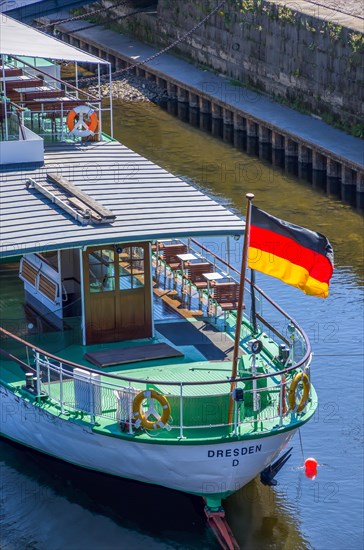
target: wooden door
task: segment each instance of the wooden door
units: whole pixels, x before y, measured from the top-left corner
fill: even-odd
[[[85,301],[86,343],[90,344],[148,337],[152,336],[151,282],[149,243],[132,243],[115,246],[91,247],[83,255],[84,297]]]

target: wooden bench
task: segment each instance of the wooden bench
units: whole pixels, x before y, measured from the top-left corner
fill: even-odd
[[[166,265],[168,265],[171,270],[174,271],[181,269],[182,265],[181,259],[177,255],[183,254],[187,252],[187,245],[183,243],[178,243],[176,244],[164,244],[162,251],[162,258]]]
[[[216,304],[215,313],[215,317],[216,315],[217,306],[219,306],[224,314],[224,321],[226,324],[226,313],[230,311],[238,310],[239,292],[240,285],[235,282],[224,282],[222,283],[216,283],[213,289],[213,300]]]
[[[14,80],[10,80],[6,81],[6,89],[8,93],[11,90],[15,90],[19,92],[20,91],[27,88],[32,88],[36,87],[43,86],[44,84],[43,78],[42,78],[36,77],[38,78],[21,78]]]
[[[206,289],[208,286],[208,282],[203,276],[204,273],[211,273],[213,270],[213,265],[209,262],[201,262],[197,263],[187,262],[185,263],[186,269],[185,278],[191,283],[199,290]]]
[[[20,68],[1,66],[0,67],[0,71],[1,73],[5,78],[10,77],[14,77],[21,76],[23,73],[22,69]]]

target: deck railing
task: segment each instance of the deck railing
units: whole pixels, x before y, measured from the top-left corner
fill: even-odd
[[[234,413],[232,425],[227,423],[228,404],[230,397],[231,377],[227,376],[218,380],[194,381],[147,379],[117,375],[90,368],[58,357],[27,342],[0,327],[1,344],[0,353],[5,359],[18,363],[24,371],[34,375],[33,387],[17,386],[19,390],[42,406],[43,401],[49,401],[59,408],[61,414],[72,415],[93,425],[105,423],[118,427],[132,435],[140,430],[133,412],[133,402],[138,393],[153,390],[167,397],[171,410],[171,415],[165,427],[179,438],[198,436],[198,429],[208,428],[217,430],[226,429],[236,434],[246,425],[250,425],[252,429],[267,430],[297,421],[301,418],[295,409],[289,410],[286,401],[288,387],[297,373],[303,372],[309,376],[311,353],[309,344],[303,332],[302,337],[306,344],[306,351],[299,360],[294,361],[292,354],[287,359],[285,365],[278,363],[275,372],[258,372],[254,368],[235,379],[237,389],[244,390],[234,402]],[[153,430],[153,435],[162,435],[164,430]]]
[[[44,401],[50,401],[63,414],[79,417],[93,425],[105,422],[132,435],[140,430],[136,416],[133,412],[133,403],[137,394],[153,390],[167,398],[171,411],[170,417],[164,427],[178,438],[193,437],[202,429],[227,430],[236,434],[247,425],[262,430],[298,421],[300,416],[310,405],[310,398],[301,407],[287,405],[288,390],[297,374],[302,373],[309,377],[311,358],[310,343],[305,333],[296,322],[257,286],[247,279],[245,283],[252,299],[247,303],[240,335],[245,360],[240,359],[238,367],[239,376],[233,380],[227,369],[220,379],[197,381],[174,380],[133,377],[102,371],[59,357],[27,341],[5,329],[0,327],[0,354],[8,361],[17,363],[28,376],[28,382],[24,385],[20,380],[16,388],[41,406]],[[238,272],[224,260],[196,241],[191,239],[188,245],[196,254],[202,254],[213,262],[215,270],[227,273],[238,282]],[[253,337],[261,339],[265,358],[259,361],[252,351],[248,341]],[[211,322],[221,330],[227,332],[235,330],[236,316],[232,313],[228,329],[212,317]],[[231,381],[235,382],[233,422],[228,424],[228,408],[231,397]],[[157,248],[154,264],[156,278],[160,267]],[[154,435],[165,433],[163,429],[152,430]],[[225,370],[231,364],[222,362],[221,371]],[[254,301],[258,301],[259,308],[253,307]],[[32,372],[34,376],[33,382],[29,382]],[[170,278],[174,280],[174,274],[170,273]],[[250,364],[246,359],[250,355]],[[298,394],[298,402],[302,401]]]
[[[68,132],[66,120],[69,111],[76,106],[86,104],[96,112],[99,121],[98,134],[102,136],[102,117],[104,112],[111,116],[112,106],[103,104],[100,94],[100,87],[98,97],[43,70],[39,67],[31,64],[24,59],[13,56],[11,60],[7,60],[6,65],[10,68],[20,68],[25,76],[32,78],[44,79],[44,93],[59,91],[59,95],[48,101],[46,97],[34,100],[27,99],[24,93],[19,94],[17,102],[21,107],[21,123],[45,139],[49,139],[53,141],[78,141],[82,139]],[[20,139],[17,135],[11,132],[10,123],[10,101],[6,100],[7,92],[5,73],[4,67],[0,79],[2,83],[5,109],[4,116],[4,140]],[[31,93],[32,87],[23,91]],[[22,89],[21,80],[17,89]]]
[[[290,316],[252,281],[246,277],[245,282],[245,297],[242,336],[256,332],[258,334],[264,331],[269,337],[277,339],[280,344],[285,345],[289,348],[289,362],[295,354],[295,359],[302,357],[310,344],[306,335],[295,320]],[[193,238],[184,241],[179,239],[170,242],[179,243],[183,242],[188,246],[188,251],[194,253],[199,260],[211,262],[215,271],[220,273],[229,280],[236,283],[240,283],[240,275],[239,271],[218,255]],[[162,278],[168,270],[168,264],[164,265],[161,255],[162,247],[167,241],[163,241],[157,248],[154,254],[155,279],[160,284]],[[183,299],[184,288],[182,278],[182,270],[177,270],[177,272],[169,273],[170,284],[179,290]],[[209,294],[209,290],[205,290],[202,306],[206,308],[206,314],[217,317],[221,314],[218,304],[214,304],[215,316],[210,312],[208,305],[214,301]],[[226,331],[235,332],[236,311],[230,311],[229,315],[232,322],[223,326]]]

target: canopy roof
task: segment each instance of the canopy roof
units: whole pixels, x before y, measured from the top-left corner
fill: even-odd
[[[65,43],[46,34],[7,16],[0,17],[0,53],[5,55],[35,57],[36,58],[48,58],[54,60],[95,63],[100,64],[108,64],[110,63],[95,56],[91,55]]]
[[[82,144],[49,144],[45,150],[45,166],[37,167],[9,167],[9,171],[4,171],[0,180],[0,226],[1,240],[0,257],[9,257],[39,251],[81,247],[93,245],[195,236],[240,235],[244,233],[245,222],[238,216],[188,183],[117,142],[93,142]],[[105,225],[81,225],[61,208],[36,190],[26,188],[26,181],[30,178],[45,186],[48,172],[56,172],[117,216],[115,222]]]

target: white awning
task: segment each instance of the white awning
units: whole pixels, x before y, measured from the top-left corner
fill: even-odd
[[[53,60],[109,64],[109,62],[89,54],[78,49],[20,22],[7,16],[0,16],[0,53],[5,55],[35,57],[36,58],[45,58]]]

